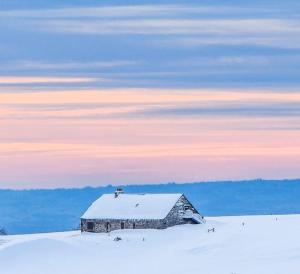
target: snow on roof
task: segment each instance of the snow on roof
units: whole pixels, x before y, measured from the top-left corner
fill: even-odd
[[[182,195],[182,194],[177,193],[175,194],[120,194],[116,199],[114,194],[104,194],[91,205],[81,218],[86,219],[161,219],[165,218],[175,204]]]

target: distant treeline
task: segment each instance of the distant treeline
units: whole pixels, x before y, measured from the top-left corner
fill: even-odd
[[[184,193],[201,213],[205,216],[247,215],[268,214],[293,214],[300,213],[300,179],[295,180],[263,180],[215,182],[192,183],[182,184],[171,183],[156,185],[137,185],[123,186],[124,190],[129,193],[170,193],[177,192]],[[90,204],[102,194],[107,193],[112,193],[116,188],[110,185],[105,187],[74,189],[32,190],[0,190],[0,223],[8,234],[44,232],[72,230],[79,227],[79,221],[80,217]]]

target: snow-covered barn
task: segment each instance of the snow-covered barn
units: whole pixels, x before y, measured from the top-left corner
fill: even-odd
[[[119,229],[163,229],[172,226],[182,224],[200,224],[205,222],[205,220],[183,194],[178,193],[174,194],[124,194],[122,190],[118,189],[114,194],[104,194],[90,206],[81,218],[81,231],[94,232],[108,232]]]

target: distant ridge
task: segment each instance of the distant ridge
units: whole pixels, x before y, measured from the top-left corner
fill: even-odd
[[[257,180],[237,181],[206,182],[179,184],[173,183],[153,185],[130,185],[122,186],[126,193],[184,193],[199,211],[206,216],[247,215],[282,214],[300,214],[300,179],[272,180],[255,179]],[[74,188],[70,189],[38,190],[0,190],[0,223],[6,230],[10,234],[43,232],[73,230],[79,226],[79,218],[91,203],[102,194],[107,193],[111,193],[115,190],[116,186],[109,185],[104,187],[87,187],[79,189]]]

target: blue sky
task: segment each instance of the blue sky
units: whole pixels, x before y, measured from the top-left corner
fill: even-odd
[[[172,181],[180,182],[206,180],[299,177],[300,143],[299,123],[300,105],[300,23],[299,18],[300,4],[294,1],[134,1],[30,1],[2,0],[0,7],[0,108],[2,132],[0,136],[0,187],[15,188],[73,186],[129,183],[156,183]]]

